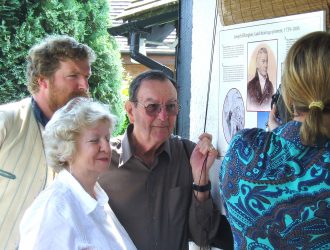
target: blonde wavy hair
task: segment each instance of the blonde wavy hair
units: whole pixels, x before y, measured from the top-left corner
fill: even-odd
[[[295,42],[288,52],[285,62],[282,84],[282,92],[284,101],[288,109],[295,113],[294,115],[305,113],[306,117],[300,129],[300,134],[302,142],[307,145],[315,145],[319,139],[323,139],[330,138],[330,127],[329,123],[330,103],[330,34],[326,32],[314,32],[304,36]]]

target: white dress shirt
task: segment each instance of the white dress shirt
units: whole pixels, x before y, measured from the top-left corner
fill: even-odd
[[[97,182],[95,186],[96,200],[89,195],[72,175],[67,170],[62,170],[51,185],[43,191],[39,195],[25,213],[20,225],[20,234],[21,236],[19,248],[21,250],[31,249],[36,250],[43,249],[47,250],[56,249],[85,250],[136,249],[126,231],[120,223],[108,204],[108,197]]]
[[[265,89],[264,90],[266,82],[267,79],[268,78],[262,75],[258,72],[259,81],[261,88],[261,93],[264,93]]]

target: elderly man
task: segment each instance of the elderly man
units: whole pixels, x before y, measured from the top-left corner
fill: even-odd
[[[113,157],[109,172],[100,178],[99,182],[109,196],[109,202],[118,218],[127,231],[137,248],[142,250],[153,249],[166,249],[177,250],[188,249],[188,240],[193,240],[200,245],[207,245],[216,232],[219,224],[220,215],[210,196],[209,170],[218,153],[211,144],[212,136],[206,133],[201,135],[197,144],[179,137],[172,134],[179,108],[177,96],[176,84],[160,71],[152,70],[138,75],[132,82],[129,88],[129,100],[125,105],[130,122],[125,134],[112,140]]]
[[[50,36],[31,48],[28,55],[27,74],[27,85],[32,96],[14,103],[0,105],[0,249],[15,249],[19,239],[19,223],[24,212],[47,183],[53,179],[53,172],[48,168],[45,157],[41,132],[48,121],[56,110],[64,105],[67,101],[76,96],[88,96],[88,80],[91,74],[91,64],[95,59],[95,55],[92,49],[86,45],[79,43],[73,38],[66,36]]]
[[[247,90],[247,106],[248,110],[256,110],[254,111],[263,110],[270,110],[271,97],[274,93],[274,88],[272,83],[269,79],[267,71],[268,71],[268,52],[266,48],[263,47],[258,50],[256,58],[256,70],[255,77],[248,83]]]

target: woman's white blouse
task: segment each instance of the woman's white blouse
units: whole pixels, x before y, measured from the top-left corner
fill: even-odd
[[[95,250],[126,249],[130,250],[136,248],[125,230],[118,220],[108,204],[108,196],[97,182],[95,186],[95,191],[97,200],[93,199],[83,188],[75,178],[67,170],[62,170],[51,185],[46,190],[42,191],[25,213],[20,224],[20,233],[21,237],[19,247],[20,250],[30,249],[37,250],[65,249],[76,250],[74,249]]]

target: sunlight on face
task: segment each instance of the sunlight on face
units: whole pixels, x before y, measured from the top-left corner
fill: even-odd
[[[77,138],[76,148],[76,152],[70,165],[70,169],[73,174],[77,179],[82,178],[88,177],[92,177],[97,179],[99,175],[107,170],[110,164],[111,156],[111,148],[109,143],[110,137],[110,131],[109,133],[110,124],[108,121],[104,121],[98,123],[94,126],[90,128],[84,128],[81,132]]]
[[[164,81],[154,80],[143,80],[137,94],[137,101],[143,105],[139,105],[133,104],[132,113],[134,124],[134,128],[133,133],[141,143],[147,143],[156,147],[165,142],[173,131],[176,120],[176,114],[171,114],[166,111],[166,105],[173,103],[177,103],[177,92],[172,83],[168,80]],[[152,104],[161,104],[162,106],[161,110],[155,115],[150,115],[144,107]]]
[[[68,60],[65,61],[60,61],[60,65],[58,69],[54,74],[51,79],[49,85],[49,103],[50,107],[53,112],[65,105],[69,100],[75,97],[80,96],[89,97],[89,87],[88,80],[91,74],[90,63],[86,60],[78,61]]]

